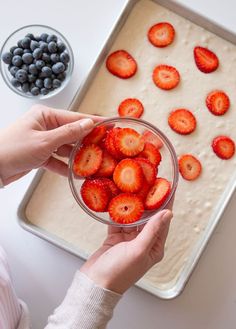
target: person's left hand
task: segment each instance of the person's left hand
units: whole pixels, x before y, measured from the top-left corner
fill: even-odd
[[[40,167],[44,167],[65,176],[68,174],[68,165],[63,161],[54,156],[55,154],[62,157],[68,157],[72,149],[72,144],[89,133],[93,127],[95,122],[104,120],[104,118],[86,115],[80,113],[63,110],[54,109],[40,105],[36,105],[17,121],[9,127],[0,132],[0,176],[4,185],[6,185],[28,173],[29,171]]]

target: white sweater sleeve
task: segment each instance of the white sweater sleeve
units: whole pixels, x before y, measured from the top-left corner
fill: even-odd
[[[98,286],[85,275],[78,270],[75,275],[72,283],[62,303],[48,319],[48,323],[45,329],[104,329],[111,318],[113,314],[113,310],[122,296],[109,290],[104,289]]]

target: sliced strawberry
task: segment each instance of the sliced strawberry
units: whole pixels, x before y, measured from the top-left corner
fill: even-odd
[[[210,50],[206,48],[202,47],[195,47],[194,50],[194,56],[195,62],[199,70],[204,73],[210,73],[214,71],[218,68],[219,64],[219,61],[217,56]]]
[[[145,205],[144,203],[145,209],[149,210],[158,209],[166,200],[169,195],[171,190],[171,186],[170,182],[163,178],[157,178],[154,184],[149,191],[146,198]]]
[[[229,98],[225,92],[219,90],[215,90],[208,94],[207,98],[206,99],[206,104],[211,113],[218,116],[223,115],[227,112],[230,106],[230,102]]]
[[[212,148],[215,153],[219,158],[224,159],[226,160],[231,158],[234,155],[235,151],[235,144],[233,140],[230,137],[226,136],[218,136],[214,138],[212,142]]]
[[[119,50],[114,52],[108,56],[106,62],[106,66],[109,72],[114,75],[118,77],[123,79],[127,79],[131,77],[136,73],[137,69],[137,64],[135,60],[127,51],[123,50]]]
[[[106,184],[105,184],[99,180],[94,180],[88,179],[83,182],[83,183],[80,190],[81,194],[81,196],[84,202],[91,210],[99,212],[103,212],[107,210],[107,207],[111,197],[111,194],[109,189]]]
[[[75,158],[73,166],[73,170],[76,175],[80,176],[87,177],[96,173],[98,170],[102,162],[102,149],[98,146],[94,144],[93,144],[86,146],[82,146],[76,155]]]
[[[121,128],[117,128],[119,127],[111,129],[107,132],[107,135],[105,141],[105,147],[109,154],[110,153],[114,158],[119,159],[123,157],[123,156],[117,149],[115,146],[115,139],[116,135]]]
[[[143,202],[145,202],[147,195],[151,187],[150,184],[147,183],[146,179],[143,180],[143,181],[141,190],[136,193],[136,195],[140,197],[141,198]]]
[[[102,161],[100,166],[98,170],[95,175],[97,176],[95,177],[108,177],[112,176],[112,175],[117,164],[117,160],[112,157],[108,152],[104,150],[103,152]]]
[[[135,161],[137,161],[141,167],[143,172],[143,174],[146,180],[149,185],[153,185],[157,175],[157,170],[155,166],[149,160],[145,158],[136,158]]]
[[[148,130],[144,132],[143,135],[145,142],[153,144],[157,149],[159,149],[163,147],[163,143],[159,137],[150,131]]]
[[[174,88],[179,84],[180,80],[180,75],[176,68],[166,65],[159,65],[154,69],[153,74],[153,80],[157,87],[158,87],[164,90],[170,90]]]
[[[134,160],[132,159],[124,159],[119,162],[114,171],[113,175],[113,179],[115,183],[120,190],[124,192],[129,192],[134,193],[140,190],[142,186],[143,178],[143,174],[141,166]]]
[[[192,133],[195,129],[197,123],[194,115],[189,110],[185,109],[178,109],[171,112],[168,118],[168,123],[171,128],[172,129],[176,132],[180,134],[185,135]]]
[[[202,170],[202,167],[200,162],[197,158],[190,154],[185,154],[180,157],[178,163],[179,161],[179,170],[183,178],[187,180],[193,180],[197,179],[200,174]]]
[[[175,30],[173,26],[170,23],[166,22],[161,22],[159,23],[154,25],[149,29],[148,34],[148,38],[149,40],[154,46],[159,47],[165,47],[169,45],[173,42],[175,35]]]
[[[99,178],[100,181],[107,185],[110,191],[111,197],[112,198],[116,196],[121,193],[121,192],[112,180],[108,178]]]
[[[131,128],[121,128],[117,133],[115,137],[115,147],[119,152],[125,156],[131,157],[135,156],[141,152],[144,148],[144,140],[142,136],[138,132]]]
[[[106,127],[104,126],[97,126],[99,127],[95,127],[88,135],[84,137],[83,142],[82,140],[83,145],[95,144],[99,144],[102,141],[106,134]]]
[[[113,221],[118,223],[127,224],[132,223],[137,221],[141,218],[144,211],[144,208],[143,203],[139,197],[130,193],[122,193],[115,197],[111,200],[108,207],[108,211],[110,216]]]
[[[132,98],[128,98],[121,102],[120,106],[119,104],[118,112],[120,117],[129,117],[140,118],[143,113],[144,109],[143,105],[142,104],[138,99]]]
[[[145,145],[144,149],[138,156],[138,158],[145,158],[149,160],[154,166],[158,166],[160,163],[162,158],[161,155],[160,151],[152,144],[150,143],[145,143]]]

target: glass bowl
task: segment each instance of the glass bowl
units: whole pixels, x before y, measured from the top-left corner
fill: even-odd
[[[167,207],[172,201],[177,187],[179,174],[177,157],[174,148],[169,140],[158,128],[146,121],[139,119],[125,117],[125,118],[118,117],[116,118],[107,119],[102,122],[97,123],[95,126],[104,126],[108,128],[114,127],[129,128],[135,129],[138,133],[142,134],[147,131],[149,131],[159,138],[163,145],[160,151],[163,159],[158,167],[158,177],[165,177],[171,184],[171,192],[160,208],[153,210],[145,210],[140,220],[127,224],[114,222],[109,216],[109,212],[96,212],[88,208],[86,204],[83,201],[80,193],[80,189],[85,179],[86,178],[76,175],[73,169],[74,160],[82,144],[80,139],[75,145],[71,153],[69,160],[69,183],[73,196],[80,207],[90,216],[96,220],[100,221],[100,222],[118,227],[133,227],[141,225],[145,223],[156,213]]]
[[[18,29],[11,34],[6,40],[3,45],[0,52],[0,69],[3,79],[10,89],[19,95],[29,98],[40,99],[46,99],[51,97],[57,94],[65,88],[69,81],[71,77],[73,71],[74,65],[74,59],[72,50],[70,45],[66,38],[62,34],[56,30],[48,26],[40,25],[28,25]],[[9,71],[8,64],[5,64],[2,59],[2,55],[7,52],[9,52],[11,47],[17,46],[17,42],[25,37],[29,33],[33,34],[35,37],[39,36],[43,33],[46,33],[50,35],[56,35],[59,41],[63,42],[65,44],[67,52],[70,58],[68,65],[65,72],[66,73],[65,78],[61,83],[61,86],[50,91],[45,95],[41,94],[37,95],[33,95],[29,92],[23,92],[20,87],[14,87],[11,82],[13,77]]]

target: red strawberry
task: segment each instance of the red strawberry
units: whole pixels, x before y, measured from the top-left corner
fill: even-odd
[[[158,87],[165,90],[169,90],[174,88],[179,84],[180,80],[180,75],[178,71],[174,67],[166,65],[159,65],[154,69],[153,74],[153,80],[157,87]]]
[[[146,179],[143,180],[143,181],[141,190],[136,193],[136,195],[140,197],[141,198],[144,203],[146,199],[146,198],[151,186],[149,186],[151,185],[147,183]]]
[[[225,136],[218,136],[214,138],[212,142],[212,148],[213,150],[219,158],[224,159],[226,160],[231,158],[234,155],[235,151],[235,144],[233,140],[229,137]]]
[[[98,170],[102,162],[102,151],[100,147],[94,144],[93,144],[86,146],[82,146],[76,155],[75,158],[73,166],[73,170],[76,175],[80,176],[87,177],[96,173]]]
[[[143,174],[146,180],[149,185],[153,185],[156,178],[157,173],[157,169],[156,168],[148,159],[144,158],[136,158],[135,161],[137,161],[141,167],[143,172]]]
[[[83,182],[83,183],[81,187],[81,196],[85,204],[92,210],[98,212],[103,212],[107,210],[107,206],[110,200],[111,196],[110,191],[106,184],[105,184],[99,180],[94,180],[88,179]]]
[[[152,144],[158,149],[159,149],[163,147],[163,143],[160,138],[150,131],[149,132],[148,130],[143,133],[143,137],[146,143],[147,142]]]
[[[114,182],[121,191],[134,193],[140,190],[142,186],[143,178],[142,168],[141,167],[135,160],[131,159],[122,159],[118,164],[115,169],[113,174],[113,178]]]
[[[131,128],[121,128],[117,133],[115,137],[115,147],[119,152],[125,156],[131,157],[135,156],[141,152],[144,148],[144,140],[143,138],[138,132]]]
[[[180,157],[178,163],[179,161],[179,170],[183,178],[187,180],[193,180],[197,179],[200,174],[202,170],[202,167],[200,162],[197,158],[190,154],[185,154]]]
[[[110,191],[111,197],[112,198],[116,196],[122,192],[120,191],[112,180],[108,178],[99,178],[100,181],[104,184],[106,184]]]
[[[215,90],[208,94],[207,98],[206,99],[206,104],[211,113],[218,116],[225,114],[228,110],[230,106],[230,102],[229,98],[225,92],[219,90]]]
[[[112,176],[112,175],[117,164],[117,162],[108,152],[104,150],[103,152],[102,161],[100,166],[98,170],[95,175],[96,175],[96,177],[102,176],[103,177],[107,177]]]
[[[204,73],[210,73],[214,71],[218,68],[219,64],[219,61],[217,56],[210,50],[206,48],[200,47],[195,47],[194,50],[194,56],[195,62],[199,70],[203,72]]]
[[[154,184],[149,191],[146,198],[145,204],[145,209],[149,210],[158,209],[166,200],[170,193],[171,189],[171,187],[170,182],[163,178],[157,178]]]
[[[169,116],[168,119],[169,126],[176,132],[180,134],[186,135],[191,133],[195,130],[197,122],[196,121],[195,117],[189,110],[185,109],[178,109],[173,111],[172,111]]]
[[[127,224],[132,223],[137,221],[141,218],[144,211],[144,208],[143,203],[139,197],[130,193],[122,193],[115,197],[111,200],[108,207],[108,211],[110,216],[113,221],[118,223]]]
[[[137,69],[137,64],[135,60],[129,53],[124,50],[119,50],[114,52],[108,56],[106,62],[106,66],[109,72],[114,75],[118,77],[123,79],[127,79],[131,77],[136,73]]]
[[[151,27],[148,32],[148,38],[149,40],[154,46],[159,47],[165,47],[169,45],[173,42],[175,35],[175,30],[173,26],[170,23],[166,22],[163,22],[156,24]]]
[[[121,128],[117,128],[119,127],[111,129],[107,132],[107,135],[105,141],[105,147],[109,154],[110,153],[114,158],[119,159],[123,157],[120,152],[116,149],[115,144],[115,137],[118,132]]]
[[[138,99],[132,98],[128,98],[121,102],[120,106],[119,104],[118,112],[120,117],[129,117],[140,118],[143,113],[144,109],[143,105],[142,104]]]
[[[102,141],[106,134],[106,127],[104,126],[97,126],[86,136],[84,138],[82,142],[85,145],[94,144],[98,144]]]
[[[138,158],[145,158],[149,160],[154,166],[158,166],[162,159],[160,151],[152,144],[150,143],[145,143],[145,145],[144,149],[138,156]]]

